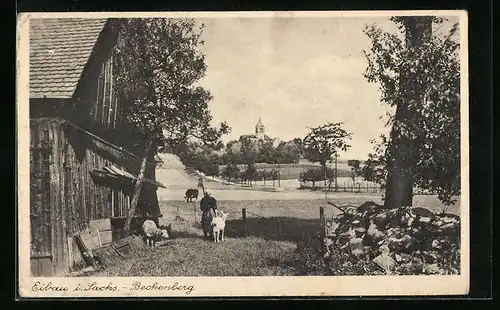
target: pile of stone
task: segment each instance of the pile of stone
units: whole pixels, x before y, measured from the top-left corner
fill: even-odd
[[[355,260],[366,260],[375,264],[388,274],[394,273],[419,274],[459,274],[459,257],[450,262],[450,252],[459,253],[460,235],[460,217],[455,215],[446,213],[436,214],[424,208],[416,207],[403,207],[396,209],[385,209],[371,200],[358,207],[349,207],[341,210],[344,212],[326,223],[326,235],[324,240],[326,251],[325,256],[329,257],[335,251],[342,255],[348,254]]]

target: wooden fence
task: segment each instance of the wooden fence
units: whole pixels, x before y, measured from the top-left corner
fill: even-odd
[[[242,208],[240,224],[236,223],[226,224],[228,229],[232,229],[234,234],[238,237],[258,237],[272,240],[298,242],[304,242],[310,245],[316,244],[321,241],[325,231],[326,223],[324,207],[320,207],[319,213],[319,217],[315,218],[301,218],[282,216],[267,217],[252,212],[246,208]]]
[[[333,183],[331,186],[327,186],[326,191],[329,192],[340,192],[363,193],[380,193],[382,190],[381,186],[376,184],[371,184],[367,183],[363,184],[357,183],[359,184],[341,182],[336,187]],[[312,187],[301,184],[300,187],[302,189],[311,189],[319,191],[325,191],[325,186],[318,186]]]

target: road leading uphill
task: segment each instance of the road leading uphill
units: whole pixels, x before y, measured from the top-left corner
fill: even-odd
[[[157,167],[156,172],[156,179],[165,185],[169,189],[178,189],[197,188],[197,177],[190,175],[185,171],[185,167],[179,158],[179,157],[173,154],[159,154],[159,156],[162,161]]]

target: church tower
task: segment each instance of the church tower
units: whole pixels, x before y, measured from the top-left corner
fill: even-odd
[[[255,127],[255,134],[258,140],[264,140],[265,134],[265,129],[264,124],[263,126],[260,116],[259,119]]]

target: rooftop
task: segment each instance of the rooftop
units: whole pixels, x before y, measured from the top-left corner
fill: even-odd
[[[30,98],[71,98],[76,88],[86,64],[91,54],[99,36],[105,25],[107,19],[84,19],[80,18],[58,19],[36,19],[30,20],[30,78],[29,82]]]

